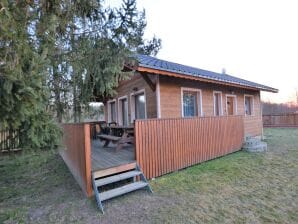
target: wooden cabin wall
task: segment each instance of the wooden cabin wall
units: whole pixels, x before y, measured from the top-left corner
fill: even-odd
[[[117,117],[119,117],[118,114],[118,98],[120,98],[124,96],[127,96],[128,102],[128,115],[129,123],[131,120],[131,94],[135,92],[136,89],[139,90],[145,89],[146,105],[147,118],[156,118],[157,116],[156,95],[156,91],[153,91],[139,73],[135,73],[129,80],[126,80],[121,82],[116,90],[117,92],[113,99],[116,99],[116,109]],[[155,82],[156,76],[150,74],[149,78],[154,82]],[[106,116],[105,117],[107,121],[107,107],[105,104],[105,112]]]
[[[260,95],[260,91],[247,90],[240,88],[221,85],[190,80],[177,78],[173,78],[165,76],[160,76],[160,104],[161,118],[178,118],[182,116],[181,93],[181,87],[190,88],[200,89],[202,92],[202,104],[203,116],[214,116],[213,91],[222,91],[222,97],[223,115],[227,115],[226,100],[226,94],[232,94],[237,96],[237,115],[244,115],[244,130],[245,136],[262,136],[262,119],[261,110]],[[254,97],[254,108],[253,115],[249,116],[245,116],[244,103],[244,94],[253,95]]]

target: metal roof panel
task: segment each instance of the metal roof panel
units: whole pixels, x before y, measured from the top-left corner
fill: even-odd
[[[233,76],[227,74],[219,73],[214,72],[197,68],[176,63],[163,60],[150,56],[138,54],[137,57],[140,66],[149,68],[154,69],[166,71],[180,74],[185,75],[202,78],[229,83],[256,88],[261,90],[274,92],[278,92],[278,90],[274,88],[268,86],[253,82]]]

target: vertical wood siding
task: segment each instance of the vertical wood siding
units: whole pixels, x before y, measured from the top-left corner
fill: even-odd
[[[266,127],[298,127],[298,114],[285,114],[281,115],[263,115],[263,125]]]
[[[180,118],[174,119],[161,119],[139,120],[135,121],[136,153],[136,158],[147,178],[152,178],[181,169],[186,167],[240,150],[244,139],[244,125],[242,116],[227,116],[225,117],[214,117],[192,118],[184,119]]]
[[[130,80],[125,80],[121,82],[117,88],[117,95],[116,95],[112,98],[117,100],[116,104],[117,118],[118,119],[119,118],[118,103],[118,98],[120,97],[127,96],[128,104],[128,112],[129,124],[131,121],[131,94],[135,93],[134,89],[142,90],[143,89],[145,90],[147,118],[156,118],[157,116],[156,96],[156,92],[151,90],[149,86],[145,81],[140,75],[141,74],[134,74],[131,78]],[[153,81],[151,82],[155,82],[156,77],[154,76],[150,76],[149,74],[149,78]],[[107,116],[106,119],[107,121]]]
[[[1,124],[0,127],[0,153],[5,152],[13,151],[17,151],[21,149],[20,132],[19,130],[7,129],[1,129]]]
[[[61,155],[74,177],[79,184],[85,194],[89,197],[92,195],[91,176],[91,155],[90,124],[77,123],[79,124],[63,124],[62,126],[64,130],[64,134],[63,138],[65,149],[62,149],[60,152]]]

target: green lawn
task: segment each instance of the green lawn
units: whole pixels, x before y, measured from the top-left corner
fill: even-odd
[[[32,152],[14,157],[0,157],[0,223],[118,223],[270,223],[298,223],[298,129],[265,129],[269,151],[265,153],[255,153],[239,152],[158,178],[150,182],[155,194],[150,194],[145,191],[140,191],[106,202],[104,217],[98,210],[94,199],[86,199],[59,156],[56,152],[48,151],[36,153]]]

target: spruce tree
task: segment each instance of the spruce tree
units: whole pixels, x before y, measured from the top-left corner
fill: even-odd
[[[46,76],[46,67],[47,61],[46,56],[46,52],[42,52],[38,53],[30,32],[30,26],[32,17],[30,5],[25,2],[14,2],[2,1],[0,5],[0,121],[2,128],[19,129],[21,141],[24,148],[36,148],[53,147],[58,143],[60,131],[59,129],[45,109],[48,98],[48,93],[45,80]]]
[[[154,55],[159,51],[161,44],[160,39],[144,40],[144,31],[146,26],[145,11],[137,11],[136,0],[124,0],[121,8],[104,8],[101,0],[82,0],[78,1],[64,0],[56,0],[16,1],[0,0],[0,122],[2,127],[21,130],[23,146],[27,148],[38,148],[51,147],[59,143],[60,130],[53,120],[53,115],[58,122],[62,122],[64,113],[70,106],[74,107],[75,121],[80,121],[82,107],[92,100],[103,101],[114,94],[119,81],[126,79],[129,75],[122,71],[124,61],[135,56],[136,52]]]

